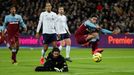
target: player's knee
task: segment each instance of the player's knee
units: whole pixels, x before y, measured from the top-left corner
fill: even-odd
[[[65,44],[70,46],[71,44],[71,42],[68,42]]]
[[[93,37],[97,37],[99,34],[96,32],[95,32],[90,35],[93,35]]]
[[[87,41],[95,37],[92,35],[88,35],[86,39]]]

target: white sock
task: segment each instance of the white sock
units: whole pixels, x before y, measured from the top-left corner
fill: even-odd
[[[10,46],[8,42],[6,45],[9,49]]]
[[[66,48],[66,58],[70,57],[70,46],[67,45]]]
[[[45,56],[45,52],[43,48],[41,52],[43,57]]]
[[[60,44],[59,48],[60,52],[62,50],[62,46]]]
[[[12,49],[12,52],[16,52],[16,49]]]

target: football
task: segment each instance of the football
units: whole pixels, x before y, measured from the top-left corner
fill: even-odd
[[[92,60],[95,62],[100,62],[102,59],[102,54],[100,53],[97,53],[93,54]]]

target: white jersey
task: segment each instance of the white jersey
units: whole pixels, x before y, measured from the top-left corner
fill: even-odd
[[[40,31],[41,25],[43,29],[42,33],[44,34],[45,33],[50,34],[57,33],[56,30],[56,23],[55,23],[57,18],[57,14],[53,12],[50,12],[50,13],[46,11],[44,13],[43,11],[40,15],[39,21],[37,29],[36,33],[37,32],[38,33]]]
[[[62,34],[67,33],[68,30],[69,32],[67,24],[67,19],[65,15],[58,15],[57,22],[56,20],[57,30],[57,34]]]

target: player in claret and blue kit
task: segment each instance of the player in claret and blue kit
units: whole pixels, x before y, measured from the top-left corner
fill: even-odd
[[[98,18],[99,17],[95,15],[95,14],[91,16],[90,19],[81,24],[80,27],[76,30],[75,34],[75,38],[78,44],[83,45],[89,45],[87,46],[91,45],[92,47],[92,54],[99,53],[101,53],[103,50],[104,49],[98,48],[99,38],[99,31],[106,34],[112,34],[113,32],[106,29],[104,29],[100,27],[96,24]]]
[[[12,62],[12,64],[17,64],[16,55],[19,49],[19,27],[23,26],[21,27],[23,27],[25,31],[27,30],[26,25],[25,25],[21,16],[21,15],[16,14],[16,7],[15,6],[11,6],[10,10],[10,14],[6,16],[5,17],[4,23],[3,27],[4,25],[4,30],[7,30],[7,41],[9,44],[11,48],[12,54],[12,58],[11,56]]]

